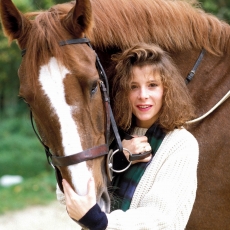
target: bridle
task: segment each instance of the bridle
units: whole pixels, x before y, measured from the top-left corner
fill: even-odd
[[[108,79],[99,59],[99,58],[95,51],[96,57],[96,67],[98,71],[100,79],[100,89],[102,93],[103,100],[106,113],[106,125],[105,134],[106,144],[104,144],[87,149],[81,152],[66,156],[58,156],[51,153],[49,147],[45,145],[35,128],[33,120],[33,115],[30,109],[30,116],[32,127],[36,135],[40,142],[44,147],[48,163],[54,168],[58,185],[63,193],[62,178],[59,167],[64,167],[90,160],[103,156],[107,155],[109,151],[109,140],[110,126],[112,127],[115,139],[117,143],[118,149],[119,152],[123,152],[123,149],[120,137],[116,123],[113,114],[110,103],[109,92],[109,88]],[[88,38],[80,38],[76,39],[73,39],[59,42],[59,45],[62,46],[74,44],[86,44],[92,49],[93,49]],[[108,177],[111,181],[111,171],[112,167],[111,162],[111,157],[106,162],[106,169]],[[25,48],[21,53],[22,57],[27,53]]]

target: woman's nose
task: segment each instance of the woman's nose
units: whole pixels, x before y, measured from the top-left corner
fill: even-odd
[[[149,97],[148,91],[145,87],[141,87],[140,89],[139,96],[140,99],[145,99]]]

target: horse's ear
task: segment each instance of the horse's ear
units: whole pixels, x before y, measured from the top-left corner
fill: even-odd
[[[72,34],[76,36],[78,36],[83,33],[87,33],[91,28],[93,23],[92,20],[92,10],[90,0],[76,0],[76,2],[75,6],[74,6],[63,20],[63,24],[68,31]]]
[[[4,31],[4,34],[8,37],[10,41],[21,38],[30,26],[31,25],[29,21],[15,6],[12,2],[11,0],[0,0],[0,12],[2,27]]]

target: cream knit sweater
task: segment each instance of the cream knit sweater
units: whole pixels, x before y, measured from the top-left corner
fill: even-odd
[[[181,230],[185,229],[187,223],[195,200],[197,185],[197,169],[199,153],[198,144],[196,140],[191,133],[184,129],[177,129],[167,134],[155,155],[152,161],[147,168],[138,185],[134,194],[131,204],[130,209],[125,212],[121,210],[116,210],[107,215],[108,221],[107,229],[110,230],[151,230],[159,230],[163,229],[172,230]],[[63,194],[61,195],[58,191],[57,196],[58,200],[63,201]]]

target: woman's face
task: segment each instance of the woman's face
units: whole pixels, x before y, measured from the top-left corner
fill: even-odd
[[[159,73],[153,73],[152,67],[148,65],[141,67],[133,66],[133,73],[131,83],[131,88],[129,94],[129,100],[131,104],[133,113],[136,119],[136,126],[144,128],[148,128],[158,119],[160,110],[162,106],[163,98],[163,85]]]

